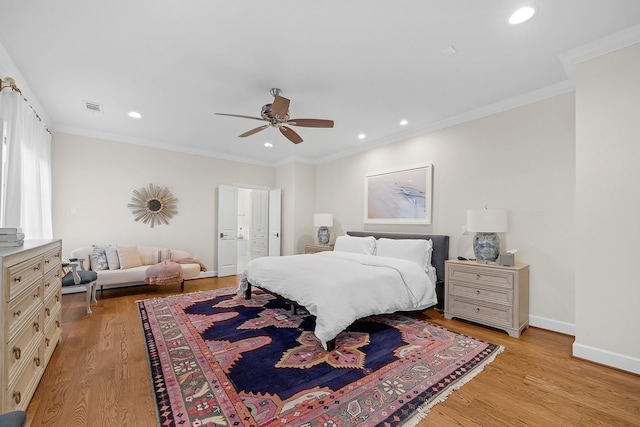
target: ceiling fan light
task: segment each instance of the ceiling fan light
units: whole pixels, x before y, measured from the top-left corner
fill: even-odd
[[[403,119],[403,120],[400,121],[400,125],[403,126],[407,125],[408,123],[408,121]]]
[[[362,133],[358,135],[358,138],[361,139],[365,139],[366,137],[367,136],[363,133]]]
[[[128,116],[132,118],[139,119],[143,116],[138,112],[134,111],[132,111],[128,113]]]
[[[273,144],[269,142],[265,142],[264,145],[265,147],[269,148],[273,147]]]
[[[508,22],[514,25],[522,23],[530,19],[534,15],[536,11],[534,7],[530,6],[525,6],[515,11],[510,17]]]

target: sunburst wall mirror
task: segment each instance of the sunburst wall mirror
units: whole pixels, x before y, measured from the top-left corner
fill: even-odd
[[[140,189],[134,189],[131,201],[127,206],[132,209],[135,221],[141,221],[145,224],[149,224],[152,229],[157,225],[168,224],[170,219],[177,213],[177,199],[171,193],[167,187],[150,184]]]

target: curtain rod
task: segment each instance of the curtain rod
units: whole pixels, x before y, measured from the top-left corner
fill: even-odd
[[[15,81],[12,77],[8,77],[0,78],[0,92],[5,89],[10,89],[15,92],[22,94],[21,90],[17,86]],[[36,117],[40,122],[44,124],[41,118],[31,104],[29,104],[29,108],[33,111]],[[51,131],[47,128],[45,123],[45,130],[51,135]],[[29,101],[23,96],[24,101],[28,103]]]

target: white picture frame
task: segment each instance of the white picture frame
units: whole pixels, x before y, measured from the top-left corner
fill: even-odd
[[[374,173],[365,176],[364,189],[365,198],[364,215],[364,222],[370,224],[431,224],[432,218],[432,204],[433,164],[427,163],[414,166]]]

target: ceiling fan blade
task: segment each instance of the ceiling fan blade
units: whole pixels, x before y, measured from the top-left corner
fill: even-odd
[[[279,128],[281,133],[288,139],[295,144],[299,144],[299,143],[303,142],[303,139],[294,131],[286,126],[282,126]]]
[[[311,119],[301,118],[299,119],[292,119],[287,121],[287,125],[292,125],[304,127],[327,128],[334,128],[334,120],[316,119]]]
[[[270,126],[267,124],[261,126],[248,131],[238,136],[241,137],[246,137],[252,135],[265,129]]]
[[[278,117],[276,118],[284,119],[288,112],[290,103],[289,99],[276,95],[272,104],[271,110],[273,117]]]
[[[243,115],[232,114],[224,113],[214,113],[217,115],[221,115],[234,117],[251,119],[263,121],[265,119],[256,117]]]

